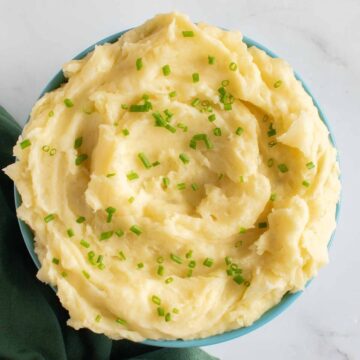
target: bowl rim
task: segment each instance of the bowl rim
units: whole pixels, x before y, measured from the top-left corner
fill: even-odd
[[[156,340],[146,339],[140,342],[143,344],[160,347],[177,348],[187,348],[213,345],[217,344],[241,337],[263,326],[281,314],[292,304],[297,300],[304,290],[293,293],[286,293],[278,304],[268,310],[257,320],[252,325],[232,330],[219,334],[210,336],[205,338],[186,340]],[[304,89],[311,98],[318,111],[320,118],[327,128],[329,132],[329,138],[337,153],[337,161],[340,168],[339,155],[334,136],[328,120],[317,101],[306,84],[296,71],[294,71],[295,78],[301,83]],[[41,265],[39,260],[34,250],[34,236],[32,231],[26,223],[17,217],[21,233],[28,251],[38,270]],[[83,58],[90,52],[94,50],[95,46],[116,42],[120,37],[131,29],[126,29],[104,38],[91,45],[74,57],[73,60],[78,60]],[[46,93],[58,88],[66,80],[61,69],[48,83],[42,91],[39,97],[40,98]],[[273,58],[278,58],[278,55],[273,52],[266,47],[246,36],[243,36],[243,41],[248,47],[255,46],[266,53]],[[14,183],[14,197],[16,209],[21,205],[21,197]],[[336,205],[335,222],[338,223],[341,205],[342,192],[340,193],[339,199]],[[336,230],[335,228],[328,242],[328,249],[332,244]],[[305,286],[305,288],[309,286],[313,279],[310,279]],[[30,114],[29,116],[26,122],[30,120]],[[339,179],[341,183],[341,175]]]

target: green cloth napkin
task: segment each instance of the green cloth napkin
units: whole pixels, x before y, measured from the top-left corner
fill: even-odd
[[[163,360],[209,360],[215,358],[197,348],[185,349],[170,349],[148,346],[124,340],[114,341],[85,329],[77,331],[66,325],[68,314],[62,307],[52,289],[38,280],[35,275],[37,270],[27,251],[20,232],[15,212],[13,193],[13,182],[0,170],[0,359],[19,360],[78,360],[139,359],[146,360],[150,359]],[[13,162],[12,148],[21,132],[21,128],[6,110],[0,106],[0,169]]]

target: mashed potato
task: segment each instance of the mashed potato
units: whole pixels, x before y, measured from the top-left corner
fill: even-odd
[[[311,99],[294,76],[292,69],[283,60],[273,59],[255,47],[247,48],[239,32],[228,32],[205,24],[193,25],[185,15],[175,13],[158,16],[124,35],[115,43],[98,46],[82,60],[74,60],[63,66],[68,83],[42,97],[33,108],[31,117],[14,149],[18,161],[4,170],[15,182],[23,201],[17,213],[34,231],[36,252],[40,260],[39,279],[56,287],[60,301],[70,314],[69,325],[77,329],[85,327],[114,339],[126,338],[137,341],[147,338],[155,339],[200,338],[249,325],[281,300],[285,293],[299,291],[328,259],[327,244],[335,226],[335,210],[340,188],[335,150],[329,141],[328,133]]]

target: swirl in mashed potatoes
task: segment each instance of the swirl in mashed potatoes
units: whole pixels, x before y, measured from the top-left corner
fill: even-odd
[[[70,314],[69,325],[77,329],[85,327],[114,339],[188,339],[205,337],[251,324],[282,299],[285,293],[299,291],[328,260],[327,244],[335,226],[335,210],[340,188],[336,152],[315,106],[288,64],[244,43],[239,32],[226,31],[204,24],[194,25],[183,15],[176,13],[158,16],[119,38],[115,43],[98,46],[83,59],[71,61],[64,66],[64,73],[68,80],[63,86],[43,96],[33,108],[31,117],[14,149],[17,161],[5,171],[13,179],[23,199],[17,213],[34,231],[36,252],[41,263],[38,279],[57,287],[58,298]]]

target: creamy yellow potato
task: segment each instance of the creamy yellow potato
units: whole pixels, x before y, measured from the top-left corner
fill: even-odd
[[[17,213],[34,231],[36,252],[40,260],[39,279],[57,287],[58,298],[71,315],[68,324],[76,329],[85,327],[114,339],[126,338],[137,341],[147,338],[155,339],[200,338],[249,325],[281,300],[285,293],[299,291],[328,259],[327,244],[335,225],[335,210],[340,188],[335,150],[329,141],[328,133],[311,99],[296,79],[290,66],[281,59],[273,59],[255,47],[247,48],[239,32],[224,31],[205,24],[194,25],[185,15],[175,13],[158,16],[124,35],[115,43],[98,46],[82,60],[71,61],[63,67],[68,83],[42,97],[33,108],[31,117],[14,149],[17,161],[4,170],[15,182],[23,201]]]

